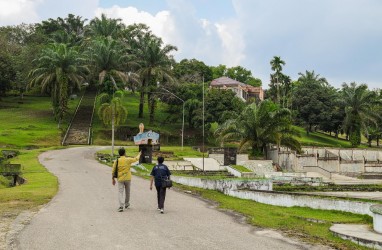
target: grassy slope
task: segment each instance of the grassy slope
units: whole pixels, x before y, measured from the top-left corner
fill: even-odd
[[[50,97],[25,97],[22,104],[17,102],[20,101],[19,97],[5,97],[0,103],[0,116],[2,121],[0,124],[0,147],[5,146],[17,147],[36,146],[43,147],[56,145],[60,145],[61,134],[67,127],[70,120],[71,114],[68,114],[62,124],[62,130],[58,129],[56,121],[53,118]],[[72,114],[79,100],[77,99],[69,102],[69,107]]]
[[[157,132],[171,134],[175,131],[180,131],[181,127],[181,123],[180,119],[176,124],[167,122],[168,113],[165,112],[166,108],[166,104],[158,102],[157,109],[155,116],[155,124],[149,125],[147,102],[145,102],[144,109],[144,118],[138,118],[139,98],[138,93],[127,93],[124,99],[125,106],[128,111],[128,116],[126,122],[122,125],[134,128],[138,127],[139,123],[144,123],[146,130],[150,129]],[[297,139],[305,146],[332,147],[348,148],[352,145],[347,141],[343,139],[338,139],[322,133],[313,132],[307,135],[305,129],[300,127],[296,127],[300,133],[301,137]],[[98,115],[95,115],[93,128],[94,130],[94,144],[110,144],[110,139],[106,138],[102,135],[102,131],[111,129],[105,127],[99,119]],[[116,145],[126,145],[126,142],[122,141],[116,141]],[[132,142],[127,144],[132,145]]]
[[[139,104],[139,93],[127,93],[124,98],[124,106],[128,109],[127,121],[121,126],[127,126],[138,129],[138,125],[142,122],[145,126],[145,130],[152,130],[159,133],[165,133],[170,134],[174,131],[179,131],[181,128],[181,120],[177,123],[168,123],[167,121],[168,113],[165,112],[166,104],[158,102],[155,115],[155,124],[149,124],[149,115],[148,111],[147,102],[145,98],[144,113],[144,118],[138,118]],[[101,133],[106,130],[111,130],[111,128],[105,127],[100,119],[99,120],[98,114],[95,114],[94,119],[93,126],[94,136],[93,140],[94,144],[98,144],[103,145],[111,143],[111,139],[107,138]],[[126,145],[126,141],[120,141],[116,140],[115,145]],[[127,144],[133,145],[131,142]]]
[[[326,135],[322,133],[312,132],[311,132],[308,136],[304,128],[299,127],[295,127],[300,133],[301,137],[297,139],[301,142],[302,145],[307,146],[328,147],[329,147],[350,148],[351,146],[350,142],[342,139],[337,139],[328,135]]]

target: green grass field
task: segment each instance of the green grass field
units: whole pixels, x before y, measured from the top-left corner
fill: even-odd
[[[342,139],[337,139],[328,135],[322,133],[314,132],[309,133],[309,135],[307,134],[305,129],[304,128],[295,126],[295,127],[300,133],[301,137],[297,138],[303,146],[307,146],[326,147],[333,147],[346,148],[350,148],[351,146],[350,142]]]
[[[0,124],[0,147],[14,147],[18,148],[29,147],[47,147],[60,145],[61,141],[61,134],[66,130],[79,99],[69,101],[69,105],[70,111],[63,121],[60,129],[58,129],[57,122],[55,121],[52,112],[50,97],[32,97],[26,96],[21,104],[19,97],[10,97],[2,98],[0,105],[0,116],[2,121]]]
[[[44,151],[55,148],[45,148],[47,149],[25,150],[21,150],[21,154],[15,158],[11,159],[11,163],[22,164],[22,175],[27,181],[25,184],[10,188],[5,188],[4,186],[0,186],[0,219],[7,217],[15,218],[20,213],[25,210],[32,209],[36,209],[37,207],[46,203],[52,199],[58,190],[58,183],[57,178],[48,172],[38,161],[38,155]]]

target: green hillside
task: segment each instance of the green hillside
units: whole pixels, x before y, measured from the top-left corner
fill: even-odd
[[[55,146],[60,145],[62,132],[63,134],[80,98],[69,101],[70,112],[59,130],[57,124],[52,115],[50,97],[32,97],[28,96],[22,101],[17,97],[10,96],[3,98],[0,102],[0,116],[2,121],[0,124],[0,147],[8,146],[23,147],[35,146],[40,147]],[[158,132],[167,137],[180,138],[181,125],[181,119],[174,123],[168,121],[169,114],[166,111],[166,104],[158,101],[154,124],[149,124],[149,117],[147,103],[145,103],[144,110],[144,119],[138,118],[139,97],[139,93],[127,93],[124,99],[124,104],[128,111],[127,121],[122,126],[127,127],[131,130],[133,134],[137,132],[139,123],[144,123],[146,131],[150,129]],[[351,147],[350,143],[343,139],[338,139],[320,132],[312,132],[308,135],[304,129],[300,127],[296,127],[301,136],[298,140],[305,146],[330,147],[338,147],[347,148]],[[104,126],[96,113],[93,122],[93,144],[98,145],[106,145],[110,144],[111,129]],[[117,145],[133,144],[124,140],[116,140]],[[191,134],[185,125],[185,133]]]
[[[60,145],[61,141],[61,135],[66,129],[77,105],[79,100],[79,98],[69,101],[69,114],[65,117],[60,129],[58,129],[57,123],[54,119],[51,106],[51,99],[48,97],[33,97],[27,96],[22,100],[18,97],[10,96],[8,97],[3,97],[0,103],[0,115],[1,119],[0,126],[0,148],[5,146],[16,147],[43,147]]]

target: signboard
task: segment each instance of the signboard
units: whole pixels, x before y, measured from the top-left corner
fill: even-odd
[[[159,134],[154,132],[150,130],[150,131],[137,134],[138,135],[134,136],[134,141],[135,145],[155,145],[159,144]]]

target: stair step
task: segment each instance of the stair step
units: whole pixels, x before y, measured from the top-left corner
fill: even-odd
[[[66,145],[84,145],[88,144],[89,138],[88,139],[89,133],[89,128],[91,125],[91,121],[93,114],[93,107],[96,96],[96,93],[90,92],[91,93],[86,93],[83,97],[79,107],[76,114],[72,121],[72,124],[68,132],[67,137],[64,143]]]

